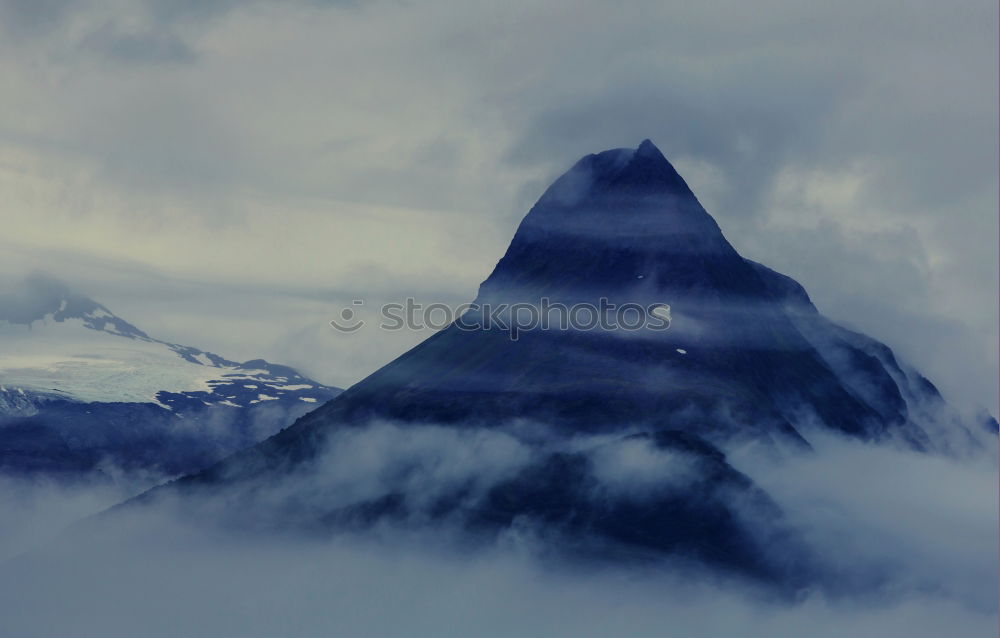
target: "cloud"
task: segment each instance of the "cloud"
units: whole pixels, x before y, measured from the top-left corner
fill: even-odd
[[[344,534],[322,539],[283,532],[222,531],[206,517],[179,516],[192,502],[134,507],[47,540],[67,520],[82,513],[81,499],[98,508],[102,500],[80,487],[64,502],[9,482],[0,484],[0,501],[6,512],[48,510],[31,531],[42,547],[0,566],[0,627],[12,635],[269,635],[290,631],[298,635],[525,635],[529,636],[686,635],[844,635],[984,636],[996,631],[996,461],[987,453],[965,462],[810,433],[815,452],[784,454],[746,447],[731,451],[730,459],[767,489],[845,587],[801,592],[796,599],[779,598],[744,582],[686,571],[600,567],[538,559],[524,539],[510,534],[494,545],[463,546],[445,525],[415,535],[384,529],[378,534]],[[292,475],[293,493],[315,498],[323,485],[328,499],[365,497],[404,485],[418,498],[446,492],[474,477],[489,483],[526,463],[526,448],[509,433],[428,427],[401,429],[377,423],[369,430],[345,431],[318,473]],[[672,486],[679,476],[650,461],[650,450],[630,445],[609,449],[606,441],[580,439],[572,444],[579,449],[599,449],[609,486],[643,495],[657,482]],[[767,551],[782,553],[789,547],[775,543]]]
[[[648,439],[634,439],[599,447],[593,454],[594,475],[604,489],[642,500],[665,490],[684,489],[696,479],[696,460],[681,452],[659,449]]]
[[[115,2],[94,0],[1,1],[0,80],[7,89],[0,110],[1,269],[9,277],[40,268],[66,280],[154,336],[206,348],[232,358],[265,357],[299,366],[319,380],[346,386],[419,340],[417,333],[338,335],[325,328],[330,317],[357,294],[389,299],[416,289],[425,301],[469,300],[507,244],[521,216],[553,178],[583,154],[654,138],[742,253],[801,280],[822,311],[888,342],[953,398],[997,406],[996,5],[972,2],[844,2],[808,7],[792,2],[637,3],[627,10],[600,3],[471,6],[449,1],[426,3]],[[398,538],[375,546],[349,538],[322,544],[279,538],[237,538],[186,528],[164,511],[147,511],[103,541],[81,547],[71,540],[0,568],[0,633],[15,635],[331,635],[657,635],[671,629],[680,635],[995,635],[996,467],[817,439],[820,454],[770,463],[749,450],[730,457],[770,493],[838,569],[875,568],[890,585],[861,599],[813,594],[791,606],[732,585],[677,583],[668,576],[550,570],[509,547],[472,557],[414,549]],[[521,458],[517,442],[433,431],[398,440],[387,430],[356,442],[341,469],[371,472],[364,452],[421,460],[413,486],[436,488],[476,470],[462,453],[483,444],[516,467]],[[70,520],[120,498],[117,492],[1,484],[0,547],[8,557]],[[628,453],[608,467],[642,475],[644,455]]]
[[[0,13],[9,32],[16,32],[22,30],[33,33],[49,29],[58,25],[67,14],[74,9],[84,6],[84,2],[80,0],[4,0],[0,5]]]
[[[53,541],[63,529],[81,519],[112,506],[138,493],[156,483],[154,477],[123,477],[117,483],[100,478],[70,482],[47,478],[24,478],[5,476],[0,478],[0,548],[0,564],[25,552]]]
[[[111,59],[125,62],[146,64],[151,63],[189,63],[195,60],[196,54],[186,43],[179,38],[168,33],[151,31],[127,33],[120,32],[109,23],[99,28],[87,36],[81,43],[81,48],[101,54]]]
[[[953,9],[935,2],[839,3],[818,8],[771,0],[748,12],[744,4],[725,0],[695,5],[644,2],[625,12],[599,4],[516,4],[503,11],[444,1],[425,3],[124,2],[81,0],[0,3],[9,37],[0,42],[0,75],[10,97],[0,107],[0,184],[7,242],[42,259],[48,250],[139,264],[163,276],[165,294],[196,278],[220,287],[258,287],[260,303],[235,324],[225,301],[189,300],[201,314],[168,327],[217,351],[241,348],[236,333],[285,359],[300,357],[296,343],[340,307],[302,309],[296,318],[276,290],[297,286],[368,290],[387,281],[431,291],[431,297],[470,297],[505,248],[518,221],[549,181],[583,154],[653,138],[689,181],[738,250],[803,281],[823,311],[887,340],[958,401],[995,405],[997,383],[996,130],[995,49],[996,6],[970,2]],[[318,347],[310,366],[329,368],[343,386],[408,347],[409,340],[388,348],[379,333],[347,348]],[[94,297],[112,308],[124,307],[150,283],[141,277],[127,285],[95,287]],[[160,311],[137,305],[128,319],[152,332]]]
[[[299,544],[229,542],[186,534],[168,526],[172,536],[155,535],[161,546],[101,543],[92,553],[74,552],[72,547],[42,560],[9,566],[0,577],[4,610],[3,627],[13,635],[142,636],[213,635],[269,636],[290,632],[300,636],[586,636],[738,635],[752,637],[805,635],[818,636],[867,635],[970,638],[990,635],[995,629],[995,617],[944,599],[918,595],[904,601],[874,605],[838,602],[816,597],[793,606],[759,600],[747,592],[652,577],[630,578],[618,573],[588,575],[542,569],[504,551],[470,561],[351,543]]]
[[[904,448],[865,443],[815,431],[805,433],[815,453],[788,456],[778,461],[751,446],[730,453],[730,460],[754,479],[780,505],[794,527],[801,529],[829,567],[850,579],[882,579],[884,592],[923,591],[946,599],[961,600],[978,609],[994,609],[997,597],[996,569],[998,562],[996,538],[998,513],[996,438],[987,441],[977,456],[962,459],[913,452]]]

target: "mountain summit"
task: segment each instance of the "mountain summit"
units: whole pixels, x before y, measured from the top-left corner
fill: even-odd
[[[729,288],[749,293],[756,283],[719,228],[669,162],[648,139],[636,149],[616,149],[584,157],[551,185],[522,221],[508,249],[480,290],[480,301],[525,297],[526,301],[545,294],[571,301],[591,299],[596,292],[612,297],[647,296],[669,290],[696,293],[699,286],[707,288]]]
[[[150,339],[147,335],[133,325],[116,316],[105,307],[93,300],[72,290],[62,281],[40,272],[36,272],[29,275],[11,290],[0,294],[0,322],[30,326],[37,322],[44,322],[47,318],[57,322],[63,322],[69,319],[79,320],[88,328],[131,338]]]
[[[647,138],[635,149],[626,148],[614,149],[586,156],[579,161],[550,187],[539,203],[551,204],[554,199],[570,205],[578,202],[588,196],[603,195],[615,190],[620,191],[629,190],[636,194],[651,193],[656,195],[671,194],[678,197],[695,197],[683,179],[656,146]]]
[[[797,281],[740,256],[661,152],[647,139],[635,149],[616,149],[584,157],[550,187],[521,222],[508,249],[479,290],[477,303],[488,304],[668,304],[673,318],[668,330],[585,329],[573,326],[528,330],[513,341],[506,331],[452,324],[265,442],[166,489],[255,505],[231,513],[237,524],[258,525],[262,516],[281,526],[358,527],[382,521],[424,526],[447,520],[477,534],[502,534],[525,525],[563,550],[605,557],[685,556],[764,579],[792,582],[805,563],[788,564],[795,543],[782,527],[780,512],[765,494],[728,463],[724,448],[748,440],[777,449],[807,449],[812,431],[826,430],[869,441],[893,440],[922,450],[955,452],[975,446],[983,428],[962,422],[928,381],[876,340],[840,327],[821,316]],[[393,457],[389,465],[346,474],[329,469],[354,464],[359,437],[387,429],[397,454],[422,433],[433,432],[433,455]],[[429,489],[448,452],[447,440],[459,447],[474,440],[447,489]],[[495,454],[480,444],[502,435],[516,439],[518,453]],[[778,538],[784,539],[781,558],[764,550]],[[497,456],[514,459],[500,471]]]

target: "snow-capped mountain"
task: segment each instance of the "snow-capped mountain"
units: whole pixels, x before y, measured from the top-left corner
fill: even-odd
[[[810,562],[770,496],[730,463],[724,450],[737,444],[803,453],[817,431],[937,454],[965,454],[996,438],[996,421],[963,421],[931,383],[877,340],[842,328],[821,315],[797,281],[740,256],[665,157],[648,139],[635,149],[617,149],[587,156],[557,180],[524,218],[507,251],[478,293],[477,304],[590,304],[669,304],[673,321],[667,330],[528,329],[515,339],[468,314],[273,437],[210,468],[146,495],[180,494],[224,512],[234,524],[348,528],[384,522],[425,528],[448,521],[478,537],[533,534],[554,550],[624,560],[680,557],[788,586],[809,578]],[[384,455],[374,455],[366,437],[384,441]],[[240,502],[238,511],[224,511],[229,501]]]
[[[255,442],[337,394],[339,390],[303,377],[291,368],[257,360],[238,363],[209,352],[156,339],[111,312],[107,308],[48,277],[36,274],[28,277],[18,289],[0,296],[0,471],[77,471],[106,466],[173,473],[193,470],[225,454]]]

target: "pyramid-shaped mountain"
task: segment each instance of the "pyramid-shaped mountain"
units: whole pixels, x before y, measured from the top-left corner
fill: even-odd
[[[930,382],[873,339],[837,326],[819,314],[802,287],[790,278],[740,256],[664,155],[648,139],[634,149],[616,149],[584,157],[551,186],[522,221],[507,251],[481,287],[474,308],[463,317],[267,441],[168,488],[211,494],[220,489],[239,489],[259,507],[262,492],[329,453],[341,434],[387,423],[406,432],[424,425],[460,431],[513,431],[535,453],[514,472],[488,484],[468,483],[433,498],[412,496],[405,480],[348,502],[333,483],[283,500],[281,520],[349,527],[384,519],[400,521],[460,520],[466,529],[502,531],[528,520],[561,539],[561,545],[603,555],[687,555],[749,573],[787,580],[786,570],[760,550],[760,525],[746,524],[747,511],[770,521],[780,520],[773,503],[744,476],[730,466],[720,448],[747,438],[785,449],[809,448],[809,428],[826,429],[867,440],[893,439],[922,450],[954,451],[974,444],[982,425],[963,423]],[[670,328],[630,330],[574,327],[524,330],[513,339],[508,331],[488,328],[482,321],[489,305],[601,305],[670,306]],[[607,462],[637,448],[666,466],[683,457],[685,482],[638,500],[607,488]],[[580,441],[583,436],[594,445],[558,445],[551,441]],[[241,506],[239,518],[260,510]],[[783,534],[776,522],[768,533]]]
[[[671,328],[662,331],[540,330],[522,332],[515,342],[505,330],[467,330],[453,324],[359,383],[282,435],[283,441],[308,432],[378,419],[408,422],[493,424],[511,419],[533,420],[571,432],[624,430],[634,426],[683,429],[711,439],[733,436],[781,437],[805,443],[795,424],[806,420],[865,439],[898,436],[922,446],[934,445],[919,419],[922,402],[937,402],[937,391],[923,377],[900,366],[887,347],[831,324],[816,312],[803,288],[791,279],[740,256],[665,157],[648,139],[636,149],[617,149],[585,157],[548,189],[521,223],[507,252],[479,290],[478,304],[551,303],[599,305],[601,298],[618,305],[663,303],[671,306]]]

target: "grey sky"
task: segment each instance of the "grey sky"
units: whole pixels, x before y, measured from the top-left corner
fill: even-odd
[[[363,293],[371,305],[411,293],[425,301],[456,302],[471,298],[505,248],[520,217],[551,179],[583,154],[652,138],[682,173],[741,253],[801,280],[824,313],[888,342],[961,403],[982,403],[997,411],[997,8],[994,2],[843,2],[739,1],[603,3],[323,2],[195,2],[88,0],[0,0],[0,220],[0,271],[9,278],[39,267],[68,281],[151,334],[239,358],[262,356],[295,365],[324,381],[347,386],[423,337],[365,330],[348,338],[325,326],[342,304]]]

